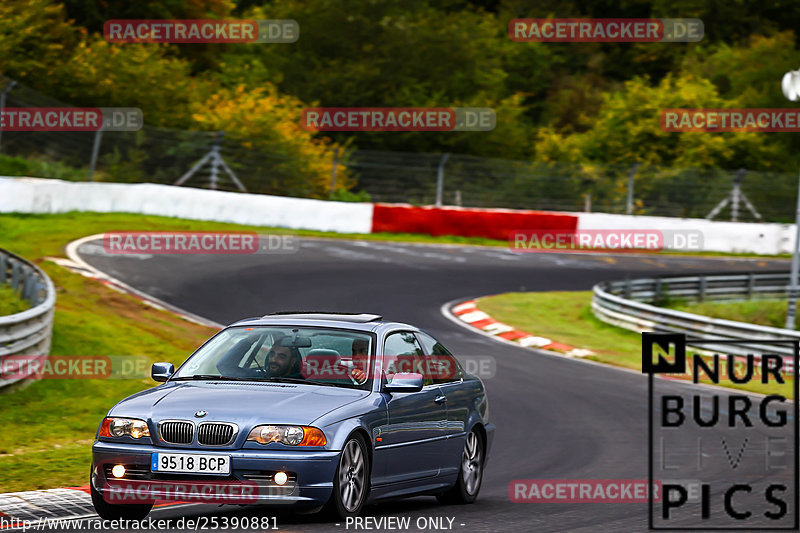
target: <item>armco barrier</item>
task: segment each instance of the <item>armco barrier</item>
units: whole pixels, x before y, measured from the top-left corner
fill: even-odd
[[[789,273],[752,274],[743,274],[669,277],[597,283],[593,288],[592,309],[596,317],[605,322],[636,332],[651,331],[665,333],[683,333],[687,335],[687,344],[692,345],[691,340],[729,340],[738,342],[730,344],[704,344],[701,348],[724,354],[743,355],[759,352],[763,347],[751,343],[757,340],[800,340],[800,332],[702,316],[661,307],[644,302],[658,303],[670,298],[717,300],[745,299],[770,296],[785,297],[789,281]],[[787,345],[776,345],[770,350],[785,357],[793,356],[792,348]]]
[[[22,258],[0,248],[0,284],[7,283],[14,290],[19,291],[23,299],[32,303],[32,308],[22,312],[7,316],[0,316],[0,370],[6,357],[16,355],[48,355],[50,349],[56,296],[54,285],[47,275],[36,266]],[[0,388],[6,387],[20,378],[4,380],[0,373]]]
[[[474,209],[450,207],[418,207],[409,205],[385,204],[374,204],[371,232],[408,233],[425,234],[437,236],[448,235],[479,237],[503,240],[507,240],[511,231],[525,229],[542,229],[575,232],[578,222],[578,217],[572,214],[552,212],[494,209]]]

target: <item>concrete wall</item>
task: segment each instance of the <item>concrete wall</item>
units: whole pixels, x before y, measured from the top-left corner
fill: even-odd
[[[253,225],[352,233],[370,233],[372,223],[372,204],[339,202],[215,191],[151,184],[131,184],[71,182],[33,178],[0,178],[0,212],[47,213],[61,213],[70,211],[121,212],[164,216],[198,220],[208,220]]]
[[[565,213],[499,209],[439,208],[381,204],[340,202],[215,191],[151,184],[131,184],[72,182],[33,178],[0,178],[0,212],[45,213],[61,213],[70,211],[123,212],[235,223],[251,225],[352,233],[368,233],[380,231],[419,232],[435,235],[452,234],[503,239],[513,229],[568,229],[587,230],[605,229],[622,230],[628,229],[669,231],[694,230],[702,233],[704,251],[771,254],[791,253],[795,234],[794,225],[763,223],[737,223],[663,217],[633,216],[597,213]]]
[[[703,219],[685,219],[665,217],[637,216],[596,213],[576,213],[578,217],[578,230],[607,229],[641,229],[666,231],[673,230],[699,230],[703,236],[703,250],[708,251],[770,254],[791,253],[794,241],[795,226],[787,224],[761,223],[738,223],[718,221],[710,221]]]

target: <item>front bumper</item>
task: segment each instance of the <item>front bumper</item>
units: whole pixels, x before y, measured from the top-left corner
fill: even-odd
[[[314,507],[325,504],[331,496],[335,472],[338,464],[339,452],[323,450],[308,451],[258,450],[254,449],[220,450],[175,449],[144,445],[95,441],[93,448],[92,486],[108,504],[152,503],[159,500],[207,503],[258,504],[276,504]],[[150,471],[151,453],[183,453],[231,456],[231,474],[224,476],[215,475],[154,473]],[[116,480],[109,474],[111,467],[118,464],[126,465],[126,476]],[[271,477],[277,470],[289,473],[289,481],[283,486],[277,485]]]

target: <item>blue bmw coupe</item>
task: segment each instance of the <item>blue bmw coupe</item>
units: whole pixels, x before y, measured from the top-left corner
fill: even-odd
[[[237,322],[214,335],[176,370],[170,363],[154,363],[151,377],[162,384],[116,403],[101,423],[94,442],[90,484],[93,503],[101,518],[144,518],[157,500],[244,504],[278,504],[306,510],[323,509],[340,518],[359,515],[365,504],[382,499],[428,494],[448,503],[471,503],[477,498],[495,427],[488,422],[488,403],[483,383],[475,376],[465,373],[456,358],[432,336],[410,325],[385,321],[375,314],[279,313]]]

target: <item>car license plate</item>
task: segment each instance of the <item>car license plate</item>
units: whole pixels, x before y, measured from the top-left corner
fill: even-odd
[[[230,457],[222,455],[180,454],[162,453],[153,453],[151,463],[151,471],[156,472],[194,473],[217,474],[230,474]]]

